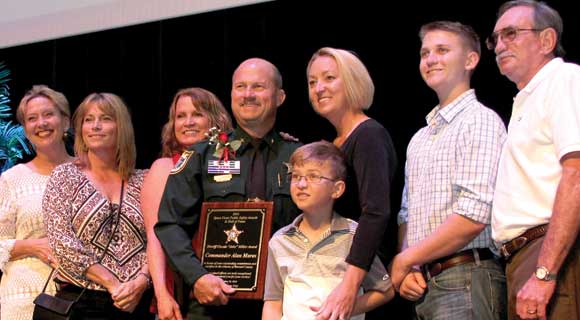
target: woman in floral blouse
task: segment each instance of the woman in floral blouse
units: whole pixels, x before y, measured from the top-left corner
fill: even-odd
[[[72,319],[147,319],[153,316],[147,311],[151,296],[150,277],[146,261],[146,233],[140,207],[140,193],[145,171],[134,169],[136,155],[133,129],[130,116],[126,106],[118,96],[108,93],[93,93],[84,99],[74,114],[73,119],[76,134],[75,143],[76,161],[55,168],[48,183],[43,202],[43,208],[49,241],[59,263],[57,280],[64,283],[56,295],[66,299],[75,299],[83,288],[87,289],[73,309]]]

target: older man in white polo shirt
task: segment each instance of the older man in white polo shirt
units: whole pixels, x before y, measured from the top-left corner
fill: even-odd
[[[508,129],[508,136],[500,162],[493,205],[492,224],[492,235],[507,260],[506,272],[508,288],[509,319],[580,319],[580,265],[578,233],[580,220],[580,67],[563,61],[560,57],[563,53],[560,43],[562,28],[562,21],[558,13],[544,3],[524,0],[506,2],[500,9],[494,31],[487,41],[488,48],[495,51],[500,72],[516,84],[520,91],[514,99],[513,110]]]

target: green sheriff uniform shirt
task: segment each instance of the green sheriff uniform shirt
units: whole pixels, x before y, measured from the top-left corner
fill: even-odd
[[[198,228],[202,202],[247,201],[246,190],[246,185],[252,153],[251,137],[239,127],[229,135],[229,141],[238,140],[243,142],[236,152],[234,160],[240,160],[240,174],[233,174],[231,180],[220,182],[214,180],[215,174],[208,173],[208,160],[219,160],[214,155],[216,145],[210,145],[207,141],[196,144],[186,151],[169,176],[166,185],[159,208],[158,222],[155,226],[155,232],[163,247],[171,264],[184,278],[187,284],[191,286],[202,276],[208,273],[202,266],[195,254],[191,244],[192,237]],[[302,143],[287,141],[272,129],[263,139],[268,146],[262,150],[266,164],[266,201],[274,201],[274,215],[272,221],[272,234],[282,227],[291,223],[299,214],[299,210],[292,201],[290,194],[290,184],[287,178],[288,168],[286,164],[292,154]]]

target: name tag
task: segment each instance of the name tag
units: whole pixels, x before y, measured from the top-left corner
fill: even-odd
[[[234,161],[227,161],[210,160],[208,163],[208,174],[240,174],[240,160]]]
[[[221,175],[214,175],[213,177],[215,182],[226,182],[231,180],[233,176],[230,174],[225,174]]]

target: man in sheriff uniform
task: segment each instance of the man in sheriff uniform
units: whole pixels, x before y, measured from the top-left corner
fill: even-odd
[[[291,199],[287,177],[288,169],[285,163],[300,143],[284,140],[274,129],[277,108],[286,100],[280,73],[274,65],[264,59],[252,58],[241,63],[233,74],[231,96],[232,110],[238,126],[231,134],[215,134],[212,143],[208,141],[197,144],[184,153],[169,176],[159,209],[159,219],[155,227],[155,231],[171,263],[193,290],[193,295],[201,304],[212,305],[223,305],[228,303],[228,295],[235,291],[220,278],[205,271],[196,256],[191,245],[191,239],[198,227],[202,201],[236,201],[241,202],[256,198],[274,202],[273,231],[292,222],[299,212]],[[261,310],[261,302],[236,301],[236,305],[243,303],[245,317],[248,308],[255,309],[258,317]],[[233,170],[227,170],[217,164],[216,160],[227,160]],[[232,310],[232,306],[228,306],[229,312],[243,310]],[[215,309],[218,314],[226,311]]]

